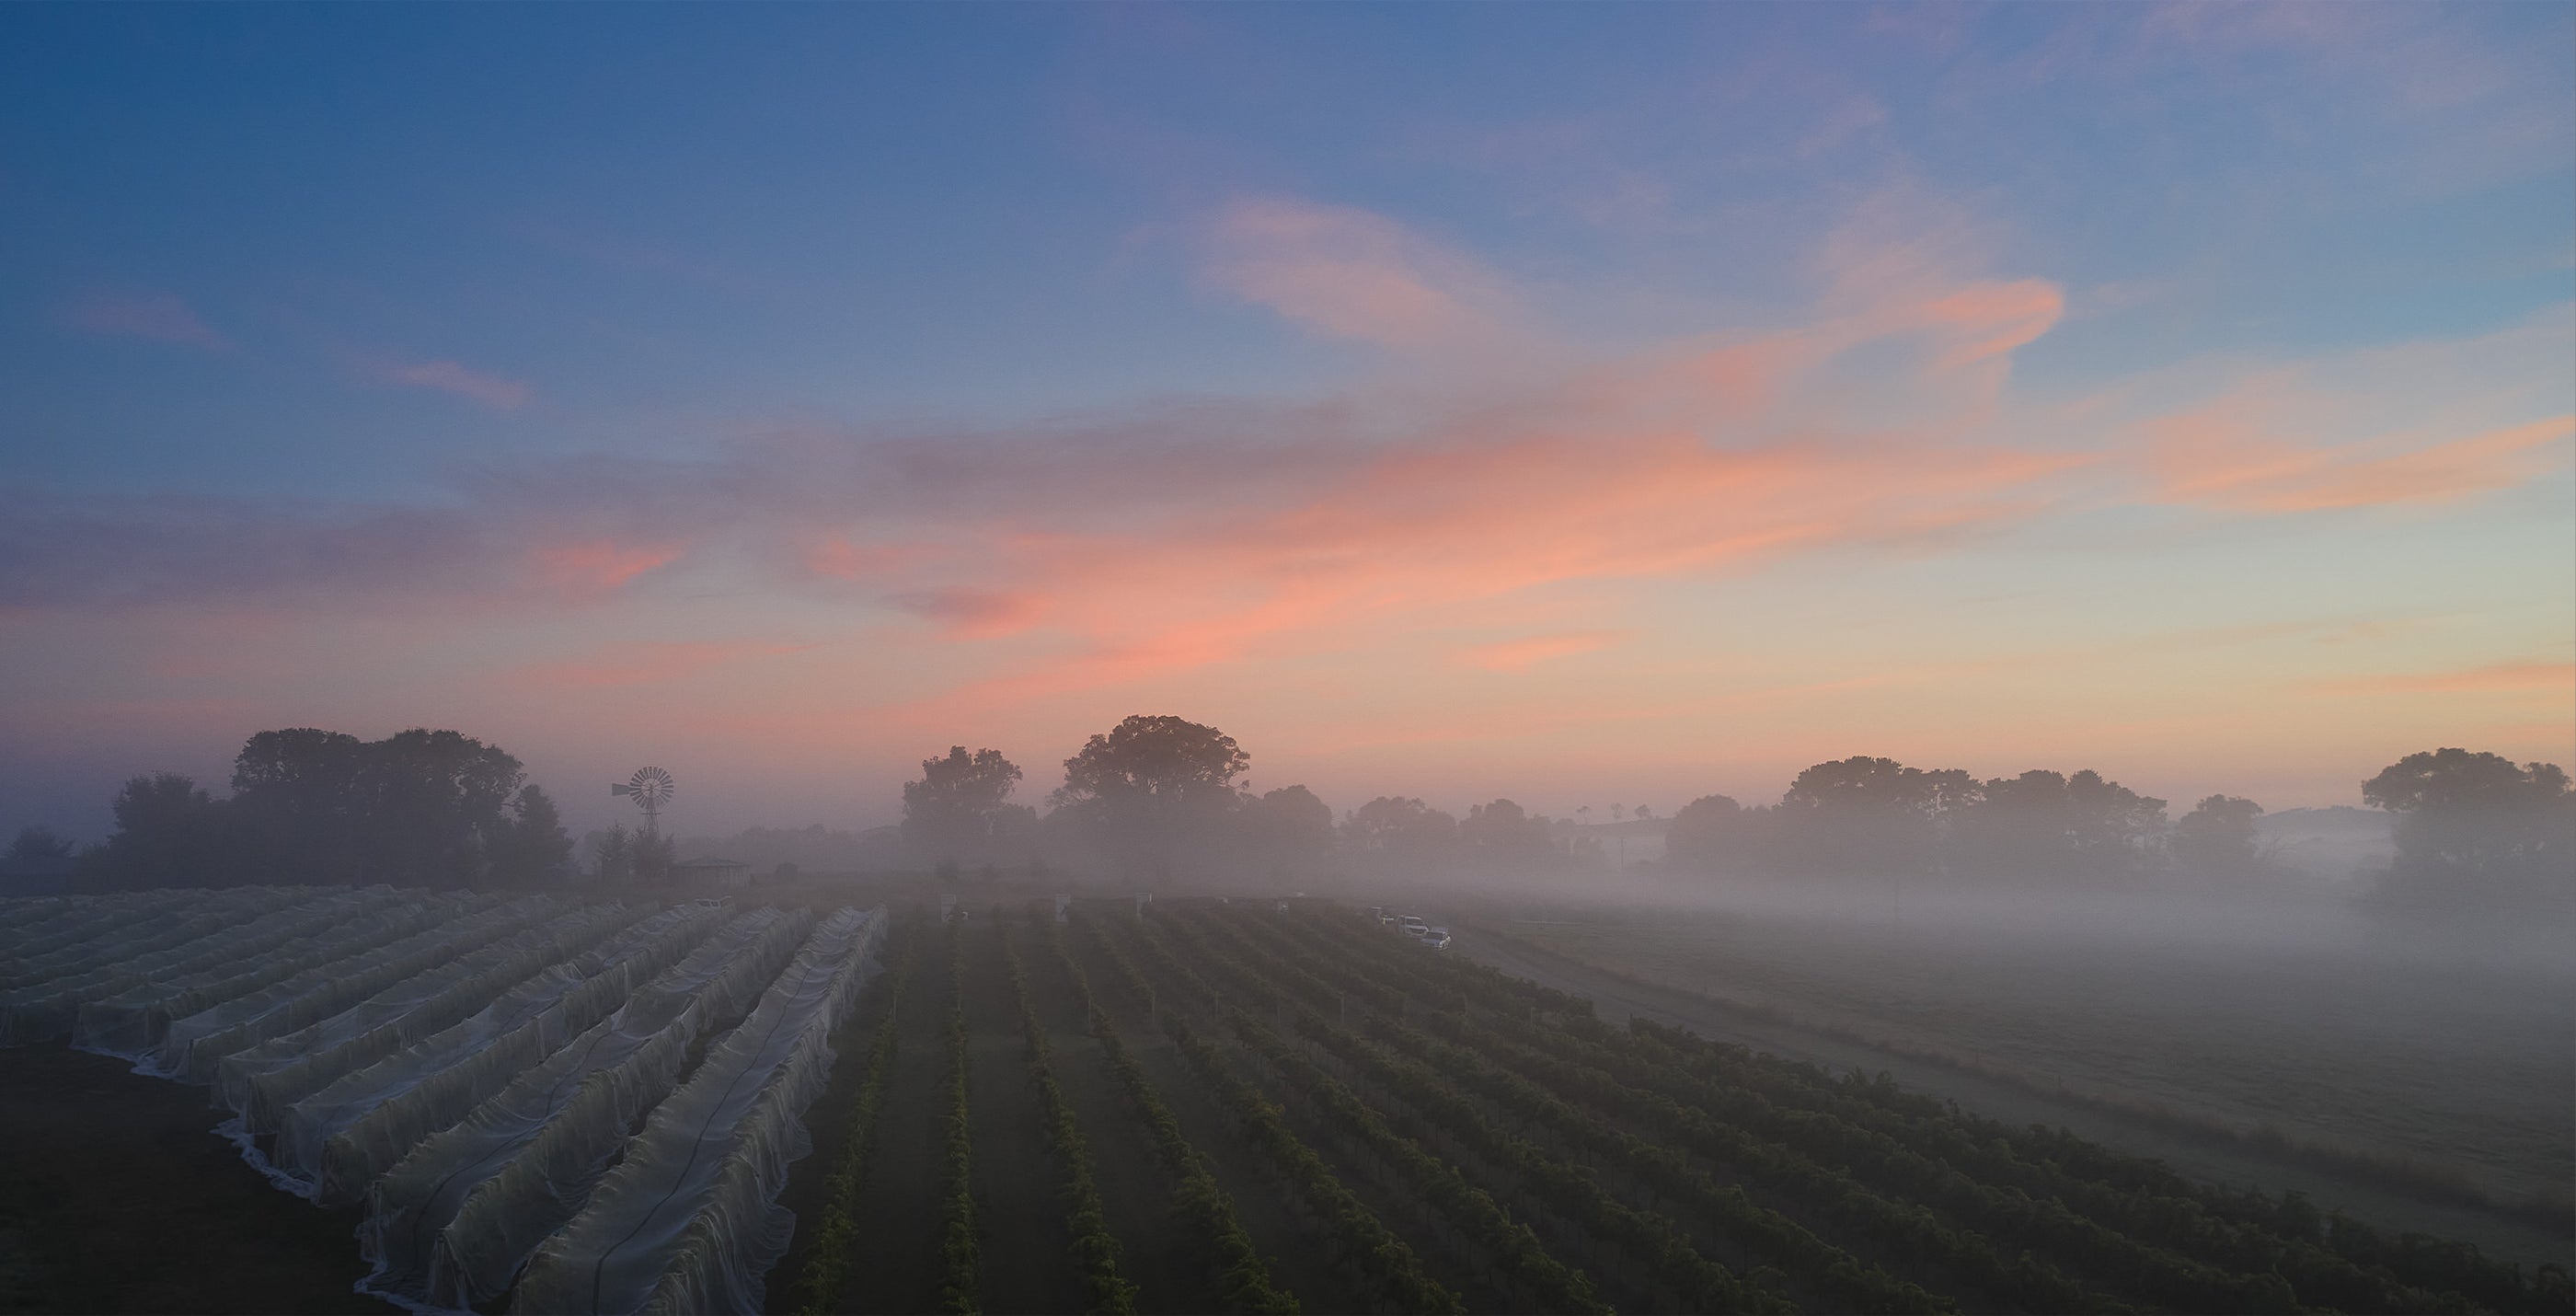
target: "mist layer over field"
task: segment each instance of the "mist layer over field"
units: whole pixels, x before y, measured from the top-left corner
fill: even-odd
[[[2560,952],[2565,929],[2402,931],[2329,902],[2107,895],[2044,899],[1901,887],[1817,893],[1762,887],[1718,895],[1639,883],[1626,890],[1487,901],[1460,890],[1423,890],[1415,899],[1487,931],[1652,982],[1687,987],[1813,1028],[2125,1106],[2412,1164],[2506,1202],[2561,1201],[2576,1168],[2566,1110],[2576,1083],[2576,975]]]

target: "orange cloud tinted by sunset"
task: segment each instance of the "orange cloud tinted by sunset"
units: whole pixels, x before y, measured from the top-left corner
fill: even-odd
[[[2576,663],[2518,662],[2486,665],[2446,672],[2361,677],[2320,682],[2317,688],[2337,693],[2372,695],[2413,693],[2466,694],[2556,694],[2576,698]]]
[[[2270,436],[2256,422],[2222,408],[2151,423],[2146,461],[2162,501],[2195,503],[2236,511],[2276,513],[2452,500],[2520,484],[2564,462],[2569,438],[2576,435],[2576,416],[2562,415],[2410,449],[2383,441],[2334,446],[2304,446]]]
[[[1589,631],[1525,637],[1472,647],[1461,651],[1459,658],[1469,665],[1497,672],[1520,672],[1547,660],[1600,651],[1616,644],[1635,633],[1627,631]]]

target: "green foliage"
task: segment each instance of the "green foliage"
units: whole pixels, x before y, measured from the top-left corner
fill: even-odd
[[[1119,1243],[1108,1230],[1086,1143],[1052,1070],[1051,1049],[1030,998],[1019,954],[1005,942],[1003,947],[1008,975],[1024,1031],[1031,1079],[1038,1092],[1048,1145],[1060,1162],[1072,1254],[1087,1294],[1086,1311],[1101,1316],[1132,1316],[1136,1287],[1118,1275]]]
[[[1231,997],[1291,1009],[1295,1034],[1390,1124],[1458,1150],[1492,1188],[1545,1206],[1597,1242],[1651,1224],[1585,1205],[1584,1179],[1646,1193],[1730,1241],[1794,1287],[1823,1295],[1836,1310],[1921,1310],[1946,1303],[1942,1291],[2027,1310],[2122,1310],[2133,1304],[2172,1310],[2569,1311],[2571,1292],[2563,1269],[2522,1270],[2483,1259],[2472,1246],[2412,1236],[2394,1239],[2297,1201],[2212,1187],[2055,1130],[2010,1128],[1899,1088],[1883,1077],[1841,1076],[1635,1021],[1625,1030],[1599,1023],[1572,1000],[1455,957],[1432,955],[1346,916],[1284,918],[1205,909],[1166,917],[1154,939],[1211,974]],[[1691,1261],[1632,1232],[1620,1255],[1653,1266],[1662,1292],[1684,1301]],[[1549,1179],[1553,1154],[1575,1177]]]
[[[847,1122],[842,1154],[826,1181],[826,1203],[799,1282],[799,1316],[827,1316],[836,1309],[859,1244],[860,1191],[876,1146],[876,1119],[897,1054],[898,1029],[907,985],[918,958],[918,943],[908,938],[902,956],[886,978],[887,1008],[870,1046],[868,1062]]]
[[[1087,1008],[1091,1027],[1123,1092],[1147,1124],[1160,1162],[1173,1183],[1174,1218],[1189,1222],[1208,1248],[1226,1311],[1284,1316],[1301,1311],[1295,1296],[1271,1281],[1267,1264],[1238,1220],[1233,1206],[1201,1155],[1187,1140],[1173,1115],[1124,1044],[1115,1027],[1091,1000],[1088,983],[1058,940],[1055,947]],[[1150,1002],[1151,992],[1129,962],[1103,939],[1098,943],[1108,950],[1138,998]],[[1086,929],[1097,935],[1098,927],[1085,921]]]
[[[939,1310],[946,1316],[967,1316],[980,1310],[980,1254],[979,1225],[972,1189],[973,1156],[968,1088],[968,1026],[964,1006],[963,923],[946,924],[951,996],[947,1034],[947,1100],[942,1122],[945,1154],[939,1217],[939,1253],[941,1281],[938,1293]]]

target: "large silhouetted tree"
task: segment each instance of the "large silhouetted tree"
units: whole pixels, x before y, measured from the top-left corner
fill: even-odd
[[[484,877],[488,844],[501,833],[507,807],[524,782],[524,770],[515,756],[456,732],[411,729],[366,746],[353,785],[364,820],[361,833],[362,868],[357,880],[409,886],[471,885]]]
[[[506,864],[505,880],[528,880],[559,868],[570,849],[551,799],[526,787],[524,769],[514,756],[454,731],[408,730],[375,742],[310,727],[261,732],[249,738],[235,762],[232,798],[217,801],[186,778],[163,774],[130,780],[116,799],[118,829],[87,869],[99,883],[124,886],[227,884],[248,881],[300,884],[385,883],[410,886],[454,886],[483,882]]]
[[[231,781],[231,805],[255,860],[277,883],[293,885],[341,883],[359,879],[369,859],[365,834],[372,814],[360,791],[361,776],[372,747],[355,736],[308,727],[259,732],[250,737],[237,757]]]
[[[1234,782],[1249,766],[1249,757],[1232,738],[1213,728],[1173,716],[1129,716],[1106,734],[1095,735],[1065,763],[1066,781],[1050,797],[1065,825],[1116,860],[1145,875],[1168,875],[1177,859],[1215,845],[1240,802]]]
[[[2133,870],[2149,856],[2148,844],[2165,819],[2165,801],[2141,795],[2088,769],[2069,776],[2046,770],[2033,770],[2014,777],[1985,781],[1978,798],[1958,813],[1951,847],[1958,867],[1969,874],[2057,878],[2066,876],[2115,874]]]
[[[2395,861],[2379,895],[2395,906],[2507,912],[2518,909],[2566,910],[2576,906],[2576,797],[2565,769],[2541,761],[2518,765],[2498,754],[2446,748],[2408,755],[2362,784],[2364,802],[2397,814]]]
[[[953,746],[944,757],[922,760],[923,778],[904,785],[902,832],[907,843],[936,859],[950,861],[988,855],[993,845],[1014,825],[1015,817],[1007,798],[1023,773],[997,750],[983,747],[970,754],[963,746]]]
[[[1973,804],[1977,788],[1968,773],[1955,769],[1924,771],[1885,758],[1858,756],[1810,766],[1792,782],[1774,816],[1782,861],[1792,867],[1844,873],[1888,873],[1928,867],[1948,818]]]

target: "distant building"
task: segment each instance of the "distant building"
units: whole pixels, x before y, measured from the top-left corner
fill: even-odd
[[[715,857],[702,857],[673,864],[670,871],[673,878],[678,881],[724,889],[738,889],[749,885],[752,866],[745,862]]]

